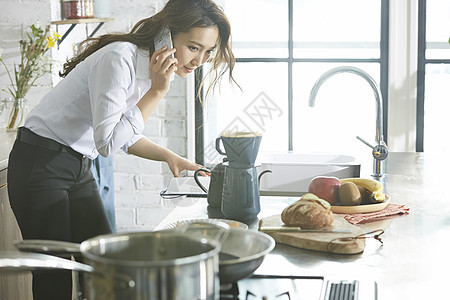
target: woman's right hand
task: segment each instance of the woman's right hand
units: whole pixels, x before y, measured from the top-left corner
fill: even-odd
[[[161,94],[164,96],[167,92],[169,88],[170,84],[170,79],[173,73],[177,72],[177,66],[178,60],[170,56],[176,52],[175,48],[167,50],[167,46],[165,46],[157,51],[153,53],[150,60],[149,67],[151,83],[151,90],[156,93]]]

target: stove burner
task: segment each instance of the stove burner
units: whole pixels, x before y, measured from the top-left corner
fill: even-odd
[[[226,300],[228,299],[239,300],[239,291],[238,284],[236,283],[229,283],[231,284],[221,285],[220,292],[220,300]],[[286,291],[276,295],[261,295],[254,293],[251,291],[247,290],[246,293],[245,300],[265,300],[274,299],[287,300],[291,300],[290,292]],[[272,280],[277,280],[274,278],[272,278]]]
[[[363,280],[330,278],[326,278],[322,276],[289,276],[267,275],[255,275],[227,285],[221,285],[220,294],[220,300],[267,300],[271,299],[278,300],[303,299],[344,300],[368,299],[377,300],[377,285],[375,281],[371,280]]]
[[[289,291],[287,291],[275,296],[275,298],[279,299],[277,298],[283,297],[284,300],[284,297],[282,296],[286,295],[288,297],[285,299],[289,300],[291,299]],[[255,297],[258,296],[249,291],[247,291],[246,298],[246,300],[253,299],[252,297],[248,297],[251,296]],[[262,299],[263,300],[267,300],[270,299],[266,296],[263,296]]]
[[[299,292],[298,280],[307,280],[307,282],[312,284],[313,281],[319,281],[319,294],[322,283],[323,277],[283,276],[273,276],[255,275],[241,280],[236,283],[221,285],[220,300],[225,300],[229,299],[238,300],[266,300],[270,299],[281,300],[286,300],[297,299]]]

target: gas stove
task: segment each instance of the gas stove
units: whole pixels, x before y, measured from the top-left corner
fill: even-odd
[[[253,275],[252,277],[246,278],[234,283],[221,286],[220,300],[225,300],[229,299],[238,300],[359,300],[377,300],[377,285],[375,281],[368,280],[338,279],[332,279],[319,276],[282,276],[260,275]]]

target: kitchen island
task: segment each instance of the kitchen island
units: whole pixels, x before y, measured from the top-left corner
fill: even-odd
[[[378,300],[419,299],[446,299],[446,271],[450,265],[448,257],[449,243],[447,239],[450,235],[450,204],[446,190],[448,180],[443,168],[449,165],[449,157],[420,153],[390,153],[385,165],[386,174],[382,180],[387,194],[391,196],[391,203],[404,205],[410,209],[409,214],[396,216],[383,220],[359,225],[366,232],[376,229],[384,229],[385,233],[381,237],[384,243],[383,245],[374,239],[366,239],[366,246],[363,253],[354,255],[333,254],[301,249],[279,244],[275,248],[266,258],[255,274],[271,275],[324,276],[329,277],[363,279],[374,279],[378,285]],[[161,223],[156,229],[162,229],[168,224],[185,219],[217,218],[221,217],[208,207],[206,199],[202,198],[164,199],[164,201],[178,201],[177,206]],[[260,218],[281,213],[282,209],[297,199],[285,197],[262,197]],[[249,230],[257,230],[257,220],[249,224]]]

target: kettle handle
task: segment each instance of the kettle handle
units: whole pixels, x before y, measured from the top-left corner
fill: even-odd
[[[204,172],[211,173],[211,171],[207,169],[199,169],[194,172],[194,179],[198,186],[206,193],[208,193],[208,189],[205,188],[199,180],[198,177],[198,173],[202,171]]]
[[[225,156],[227,155],[226,152],[222,151],[222,148],[221,150],[220,145],[221,137],[217,137],[219,138],[216,138],[215,145],[215,147],[218,153],[222,154],[220,155],[225,155]]]

